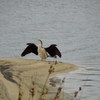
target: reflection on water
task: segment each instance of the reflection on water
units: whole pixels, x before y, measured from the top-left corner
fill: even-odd
[[[6,0],[0,0],[0,57],[8,57],[21,58],[20,55],[26,46],[27,41],[28,42],[33,42],[37,44],[37,41],[33,38],[38,38],[43,40],[44,44],[45,47],[53,43],[57,44],[63,55],[61,59],[57,59],[65,62],[69,62],[77,65],[81,67],[78,71],[72,72],[67,75],[65,73],[66,78],[65,87],[65,91],[69,91],[71,93],[75,90],[80,86],[84,87],[83,88],[82,99],[80,100],[99,100],[100,96],[99,87],[100,89],[99,83],[100,85],[100,30],[100,0],[27,0],[9,0],[9,2]],[[32,54],[28,54],[25,58],[30,59],[38,59],[40,58]],[[63,75],[58,76],[63,78]]]

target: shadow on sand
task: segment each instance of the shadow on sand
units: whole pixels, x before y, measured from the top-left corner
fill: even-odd
[[[18,85],[18,83],[13,79],[13,75],[14,76],[12,72],[13,72],[13,69],[11,68],[13,65],[7,62],[5,62],[7,63],[3,62],[1,63],[0,64],[0,71],[1,73],[4,77],[6,79],[9,81],[14,83]]]

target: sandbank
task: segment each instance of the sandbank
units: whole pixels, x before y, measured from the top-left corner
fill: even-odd
[[[77,69],[79,68],[75,65],[67,63],[62,62],[58,62],[56,63],[53,61],[44,61],[29,59],[24,59],[6,58],[0,58],[0,100],[18,100],[19,96],[19,92],[20,92],[22,96],[21,95],[21,100],[32,100],[31,91],[32,88],[34,88],[34,93],[33,100],[39,100],[39,98],[43,89],[44,84],[46,83],[45,90],[46,89],[48,90],[46,94],[43,95],[42,99],[47,100],[54,100],[54,98],[57,92],[57,88],[55,88],[49,85],[48,83],[49,77],[55,76],[57,74],[64,73],[68,73]],[[67,97],[67,100],[71,100],[71,99],[67,94],[61,93],[60,92],[59,100],[66,100]],[[54,72],[50,74],[49,73],[50,66],[52,66],[54,68]],[[47,82],[46,79],[48,79]]]

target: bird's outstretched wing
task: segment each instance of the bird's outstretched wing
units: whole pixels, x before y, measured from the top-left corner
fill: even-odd
[[[22,52],[21,56],[25,56],[26,54],[33,53],[37,55],[38,55],[37,46],[33,43],[27,43],[28,47],[27,45],[26,49]]]
[[[59,50],[56,46],[58,45],[55,44],[53,44],[48,47],[44,49],[49,53],[49,55],[52,57],[56,57],[57,54],[60,58],[62,56],[60,51]]]

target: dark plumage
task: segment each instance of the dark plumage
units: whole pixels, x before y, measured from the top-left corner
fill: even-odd
[[[45,49],[49,54],[51,57],[56,57],[58,55],[60,57],[61,57],[61,53],[56,46],[58,45],[55,44],[50,45],[49,47],[45,48]]]
[[[26,48],[22,53],[21,56],[25,56],[26,54],[33,53],[37,55],[38,55],[37,48],[37,46],[35,44],[31,43],[27,43],[28,46]]]
[[[61,53],[57,47],[57,45],[55,44],[51,44],[53,45],[48,46],[50,47],[44,48],[49,55],[47,56],[50,57],[57,57],[57,56],[61,57],[62,56]],[[38,55],[38,46],[37,46],[33,43],[27,43],[28,46],[26,48],[22,53],[21,56],[24,56],[30,53],[34,53],[34,54]]]

